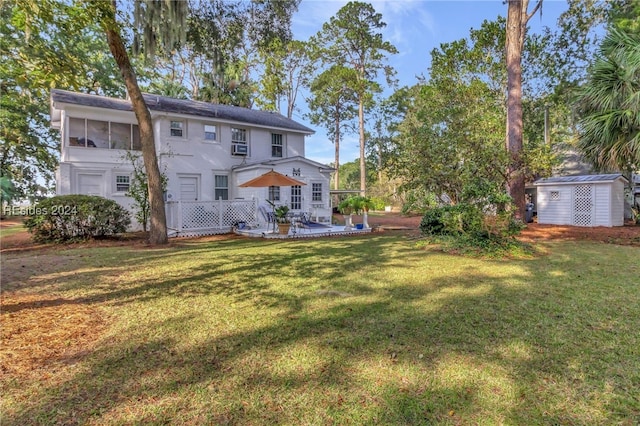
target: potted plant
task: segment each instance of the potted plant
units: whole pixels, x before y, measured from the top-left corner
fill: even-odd
[[[352,219],[353,207],[351,201],[351,197],[341,201],[338,206],[338,210],[342,213],[345,221],[345,229],[350,230],[353,226]]]
[[[291,224],[287,216],[289,211],[289,207],[285,205],[281,205],[274,209],[274,214],[278,227],[279,234],[286,235],[288,234],[291,226]]]
[[[357,226],[358,229],[366,229],[370,228],[368,224],[368,212],[373,205],[373,203],[369,197],[361,196],[352,196],[349,200],[349,204],[350,204],[354,213],[358,215],[362,215],[363,223]]]

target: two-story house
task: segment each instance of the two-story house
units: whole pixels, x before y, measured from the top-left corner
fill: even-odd
[[[277,113],[146,94],[145,100],[151,113],[160,169],[168,178],[166,197],[168,207],[205,211],[219,210],[222,202],[251,201],[253,220],[263,221],[256,207],[270,200],[277,204],[286,204],[295,212],[308,212],[318,221],[329,222],[331,217],[329,181],[332,168],[305,158],[305,137],[314,131]],[[131,199],[126,196],[132,177],[132,164],[126,157],[127,150],[140,153],[140,141],[137,121],[128,100],[83,94],[54,89],[51,93],[51,118],[53,127],[61,131],[61,151],[56,190],[58,194],[92,194],[112,199],[131,209]],[[288,187],[242,188],[238,185],[271,170],[293,177],[306,184]],[[182,212],[168,211],[168,218],[186,220]],[[228,228],[230,218],[225,216],[223,228]],[[218,224],[224,221],[220,212]],[[205,228],[208,224],[200,223],[198,227]]]

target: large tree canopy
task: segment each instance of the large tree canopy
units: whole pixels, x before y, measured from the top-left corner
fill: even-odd
[[[382,15],[376,12],[371,4],[359,2],[350,2],[342,8],[326,23],[314,39],[320,48],[323,62],[329,66],[336,65],[352,69],[356,78],[351,89],[355,92],[358,102],[358,119],[360,150],[361,192],[366,193],[365,120],[365,107],[372,102],[373,94],[382,91],[376,76],[381,72],[385,75],[388,84],[392,84],[392,78],[395,72],[387,63],[387,55],[398,53],[397,49],[389,42],[384,40],[380,30],[386,25],[382,20]]]
[[[597,169],[623,171],[629,174],[640,169],[640,33],[613,28],[602,44],[598,58],[589,71],[587,80],[578,93],[578,110],[581,117],[579,125],[580,130],[579,145],[585,156]]]
[[[46,194],[52,186],[59,153],[58,133],[49,128],[49,88],[62,87],[85,92],[120,96],[124,94],[123,87],[117,83],[117,68],[108,55],[108,48],[103,35],[97,26],[69,19],[75,9],[66,3],[56,1],[20,2],[2,2],[0,6],[0,174],[12,180],[15,187],[15,198],[22,199]]]

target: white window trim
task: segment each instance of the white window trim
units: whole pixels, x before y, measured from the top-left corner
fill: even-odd
[[[122,195],[126,194],[129,190],[132,182],[132,177],[131,173],[127,172],[113,172],[112,178],[113,186],[113,194],[116,195]],[[125,191],[118,191],[118,183],[117,181],[119,176],[124,176],[128,177],[129,181],[128,184],[129,188]]]
[[[218,124],[212,123],[203,123],[203,134],[202,141],[205,143],[216,144],[220,144],[220,127]],[[211,126],[215,128],[215,139],[207,139],[206,136],[206,128],[207,126]]]
[[[324,183],[322,182],[311,182],[310,185],[311,195],[311,203],[316,204],[320,204],[324,203]],[[319,200],[314,200],[314,195],[313,186],[314,184],[319,185],[320,185],[320,195],[321,199]]]
[[[274,158],[285,158],[285,135],[281,133],[271,133],[271,157]],[[281,154],[279,157],[273,155],[273,147],[275,146],[279,146],[281,149]],[[280,145],[276,145],[273,143],[273,139],[274,135],[280,135]]]
[[[170,117],[169,122],[168,138],[176,140],[183,140],[187,138],[187,120],[185,119],[171,118]],[[176,136],[172,135],[172,130],[173,128],[171,126],[173,122],[178,122],[182,123],[182,127],[181,128],[182,132],[182,136]]]
[[[223,187],[217,187],[216,184],[216,176],[226,176],[227,178],[227,200],[231,200],[231,193],[230,180],[229,173],[224,171],[213,171],[213,199],[218,202],[218,198],[216,198],[216,190],[219,189],[223,189]]]
[[[240,127],[231,127],[231,146],[230,155],[233,157],[248,157],[251,155],[250,140],[250,132],[248,128]],[[247,155],[241,155],[233,154],[233,147],[236,145],[245,145],[247,148]],[[245,135],[245,141],[234,140],[233,137],[234,130],[243,130]]]
[[[136,123],[132,123],[125,121],[104,120],[104,119],[82,117],[73,115],[73,116],[66,116],[65,137],[65,148],[78,148],[83,149],[87,148],[96,149],[102,149],[124,151],[141,151],[141,143],[139,133],[139,127]],[[83,120],[84,132],[82,138],[88,140],[88,120],[96,121],[100,121],[108,123],[108,138],[109,144],[108,148],[90,147],[79,145],[72,145],[70,132],[72,119],[77,120]],[[130,147],[126,149],[113,148],[112,131],[112,124],[120,124],[129,126],[130,138]],[[134,128],[138,127],[138,134],[140,149],[134,149]]]

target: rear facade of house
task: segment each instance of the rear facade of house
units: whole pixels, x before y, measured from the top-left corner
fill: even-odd
[[[288,205],[293,211],[310,212],[320,221],[330,221],[331,214],[329,191],[330,167],[305,158],[305,136],[312,134],[313,130],[280,114],[237,107],[150,95],[144,95],[151,114],[160,170],[169,178],[165,195],[167,203],[207,203],[237,200],[251,201],[256,206],[266,200]],[[136,119],[128,100],[83,94],[53,89],[51,95],[51,110],[52,126],[61,132],[61,157],[56,177],[58,194],[83,194],[98,195],[115,200],[128,209],[132,208],[131,198],[126,195],[131,183],[133,167],[126,154],[141,155],[140,137]],[[274,170],[303,182],[305,186],[260,188],[241,188],[237,186],[270,170]]]

